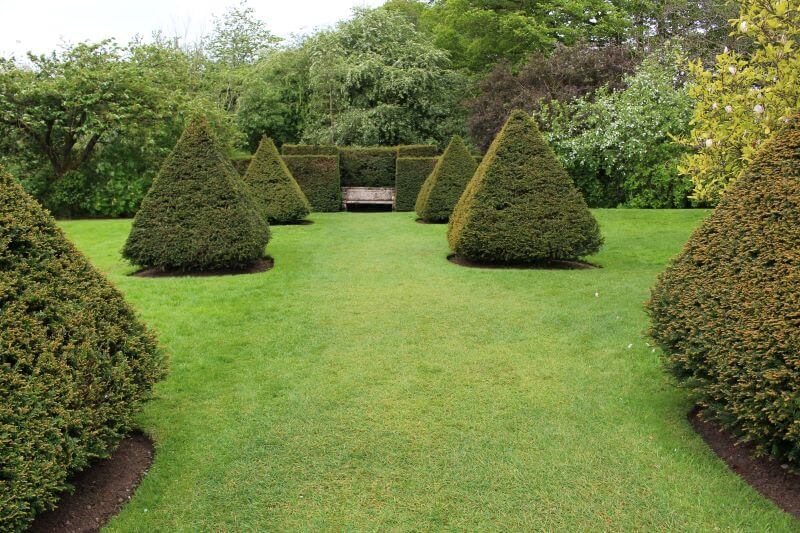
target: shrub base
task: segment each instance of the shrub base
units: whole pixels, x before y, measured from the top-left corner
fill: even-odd
[[[221,269],[198,271],[173,271],[160,268],[150,268],[137,271],[130,276],[146,278],[173,277],[196,277],[219,276],[249,274],[262,273],[271,270],[274,266],[274,259],[268,256],[258,260],[246,267],[234,269]]]
[[[533,269],[556,270],[575,270],[594,269],[603,268],[598,265],[579,261],[569,260],[544,260],[533,262],[489,262],[472,260],[455,254],[451,254],[447,256],[447,260],[457,265],[474,268],[495,269]]]

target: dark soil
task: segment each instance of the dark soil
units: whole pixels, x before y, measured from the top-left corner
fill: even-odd
[[[538,269],[561,270],[574,270],[602,268],[587,262],[561,260],[546,260],[533,263],[511,262],[486,262],[471,260],[452,254],[447,257],[448,261],[458,265],[473,268],[496,269]]]
[[[688,416],[690,422],[694,428],[703,438],[712,450],[736,473],[765,497],[769,499],[784,511],[800,519],[800,476],[791,473],[778,462],[766,457],[755,457],[753,453],[753,447],[747,444],[737,443],[737,439],[732,435],[713,422],[702,419],[697,410],[693,410]]]
[[[91,466],[76,475],[70,482],[76,488],[72,494],[65,493],[55,510],[43,513],[36,517],[29,531],[37,533],[83,533],[99,531],[129,500],[152,464],[154,451],[152,442],[143,434],[136,433],[124,439],[109,458],[95,461]]]
[[[438,225],[439,224],[447,224],[447,221],[441,222],[430,221],[422,218],[416,218],[415,220],[417,223],[424,224]]]
[[[159,268],[152,268],[140,270],[131,274],[131,276],[148,278],[171,277],[195,277],[218,276],[248,274],[252,274],[266,272],[274,267],[274,259],[270,257],[266,257],[257,261],[248,267],[237,269],[223,269],[203,271],[195,271],[183,272],[166,270]]]
[[[306,225],[310,225],[314,224],[314,220],[308,220],[304,219],[299,221],[282,223],[280,224],[275,223],[271,223],[270,226],[289,226]]]

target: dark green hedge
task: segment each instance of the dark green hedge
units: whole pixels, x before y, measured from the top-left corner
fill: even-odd
[[[0,400],[0,531],[24,530],[38,512],[53,508],[71,475],[86,467],[93,458],[107,456],[133,425],[133,417],[164,371],[164,362],[154,337],[136,317],[119,292],[68,242],[49,214],[34,201],[10,175],[0,170]]]
[[[751,166],[739,180],[728,189],[718,206],[691,237],[682,251],[658,280],[647,305],[652,323],[650,333],[662,350],[665,366],[692,394],[693,400],[705,409],[705,414],[754,444],[759,452],[771,455],[800,472],[800,119],[799,115],[788,128],[763,145]]]
[[[339,157],[328,155],[310,155],[308,156],[283,156],[285,163],[307,197],[313,211],[324,212],[331,212],[340,211],[342,207],[341,185],[339,165]]]
[[[340,148],[341,181],[343,186],[356,187],[394,187],[396,158],[397,151],[396,147],[374,147],[372,148]]]
[[[247,170],[249,166],[253,156],[249,155],[247,156],[238,156],[231,159],[232,164],[240,176],[243,176]]]
[[[468,259],[492,262],[536,262],[550,259],[565,260],[580,258],[598,251],[603,242],[598,225],[581,195],[530,117],[521,111],[514,111],[495,139],[461,197],[451,217],[448,238],[451,248],[455,253]]]
[[[436,145],[415,144],[413,145],[401,145],[397,146],[397,157],[400,158],[425,157],[435,157],[440,154]]]
[[[339,151],[338,147],[333,145],[308,145],[284,144],[282,147],[282,154],[286,156],[289,155],[338,155]]]
[[[298,184],[289,171],[271,139],[263,138],[243,178],[260,212],[270,224],[289,224],[299,222],[309,214],[311,208],[308,201]]]
[[[172,152],[165,161],[134,219],[131,231],[123,250],[123,256],[137,266],[179,271],[197,271],[245,267],[262,257],[270,236],[268,223],[257,211],[255,204],[227,157],[223,155],[205,119],[198,119],[189,124]]]
[[[443,223],[448,221],[451,214],[463,191],[475,172],[476,164],[459,136],[454,136],[439,160],[435,168],[427,178],[422,187],[415,203],[415,210],[420,218],[429,222]]]
[[[438,159],[435,157],[398,157],[396,163],[396,175],[395,182],[396,192],[395,211],[410,211],[414,210],[415,202],[423,183],[433,170]]]

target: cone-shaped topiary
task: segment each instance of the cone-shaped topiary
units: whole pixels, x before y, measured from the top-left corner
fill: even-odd
[[[647,306],[652,322],[650,333],[664,353],[663,360],[669,371],[694,394],[694,398],[709,416],[756,445],[757,449],[791,463],[795,470],[800,470],[800,285],[800,119],[799,115],[792,124],[764,145],[745,174],[726,192],[716,209],[694,233],[682,251],[658,280]]]
[[[244,175],[243,180],[249,187],[256,206],[270,224],[287,224],[299,222],[309,214],[310,210],[309,202],[296,181],[291,174],[271,139],[263,138]]]
[[[471,260],[491,262],[523,262],[532,263],[550,260],[568,260],[575,259],[597,252],[603,243],[598,225],[580,193],[542,136],[533,120],[522,111],[514,111],[496,137],[458,202],[451,218],[448,237],[451,248],[457,255]]]
[[[22,187],[0,169],[0,399],[0,530],[23,530],[36,513],[53,507],[71,475],[85,467],[91,459],[109,453],[132,426],[132,418],[164,371],[164,362],[153,335],[138,320],[121,295],[67,240],[49,214],[23,191]]]
[[[197,271],[246,267],[262,257],[270,235],[268,224],[258,213],[252,198],[245,191],[245,186],[228,159],[223,155],[204,117],[191,122],[162,166],[134,220],[131,232],[123,250],[123,255],[135,265],[181,271]]]
[[[433,171],[424,182],[417,199],[415,210],[420,218],[429,222],[447,222],[458,200],[474,173],[477,166],[473,158],[459,136],[454,136],[443,154],[439,159]]]

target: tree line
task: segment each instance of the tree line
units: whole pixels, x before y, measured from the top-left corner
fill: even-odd
[[[797,68],[798,0],[666,0],[660,3],[625,0],[390,0],[377,9],[356,9],[348,20],[286,42],[276,37],[245,2],[230,8],[216,20],[209,35],[189,44],[160,33],[124,44],[111,40],[74,44],[46,55],[0,59],[0,161],[47,207],[60,216],[124,216],[134,214],[157,169],[192,116],[203,113],[229,153],[253,152],[264,135],[278,143],[318,143],[361,146],[433,143],[443,148],[452,135],[462,135],[476,154],[484,150],[514,107],[532,113],[591,206],[678,207],[714,204],[725,186],[736,178],[753,147],[798,109]]]

